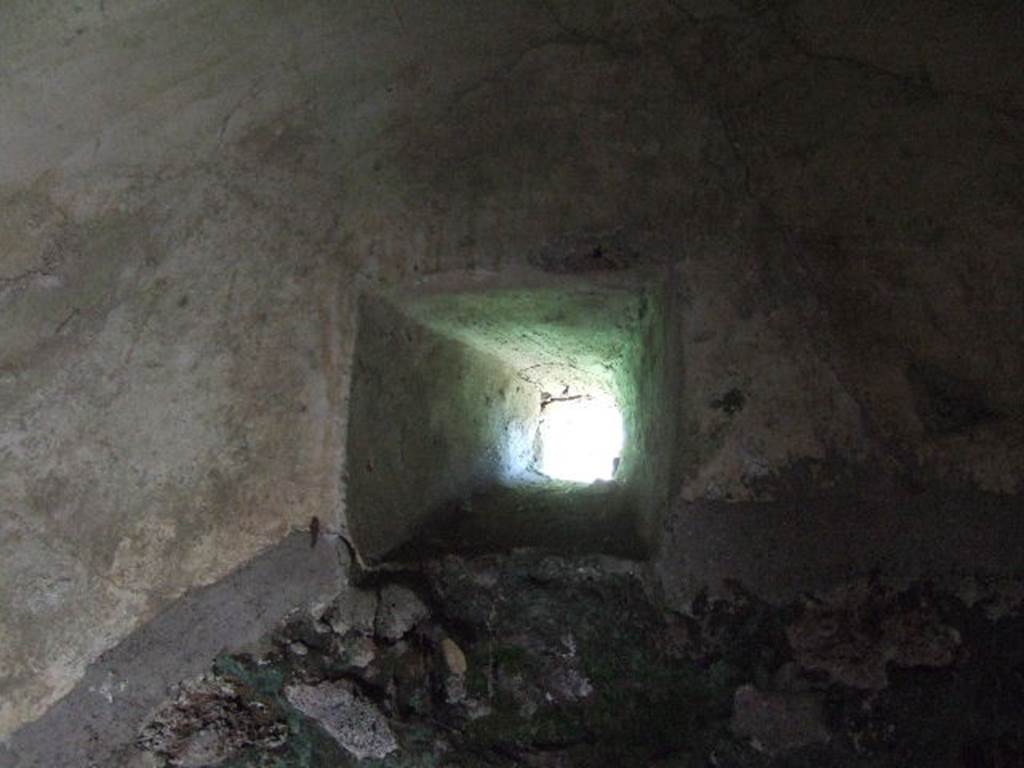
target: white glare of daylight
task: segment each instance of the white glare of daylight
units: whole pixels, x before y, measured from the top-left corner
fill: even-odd
[[[612,398],[595,398],[549,402],[544,409],[539,427],[540,449],[539,471],[552,478],[583,483],[611,479],[614,471],[615,461],[620,455],[623,439],[622,418]]]

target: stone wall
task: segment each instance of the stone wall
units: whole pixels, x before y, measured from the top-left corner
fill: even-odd
[[[854,531],[861,552],[880,531],[891,533],[882,568],[932,568],[967,530],[979,543],[963,567],[1019,569],[1019,548],[985,543],[1018,541],[1022,469],[1024,173],[1024,33],[1015,2],[874,4],[706,0],[332,3],[106,2],[73,6],[54,0],[12,0],[0,10],[0,623],[0,735],[37,716],[73,686],[93,659],[192,587],[219,579],[316,515],[332,530],[344,531],[343,438],[356,296],[428,273],[526,264],[551,271],[658,265],[671,269],[679,338],[674,501],[652,573],[680,606],[703,584],[739,572],[770,593],[798,589],[808,580],[865,566],[837,543],[816,545],[804,580],[770,581],[805,530],[785,508],[763,517],[757,503],[787,501],[831,533]],[[709,570],[688,554],[688,530],[716,505],[737,516]],[[924,489],[959,500],[939,519],[902,502]],[[764,519],[781,542],[754,569],[749,548]],[[899,536],[938,554],[905,560]]]

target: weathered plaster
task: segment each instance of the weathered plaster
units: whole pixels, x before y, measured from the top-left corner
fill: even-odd
[[[214,582],[314,516],[342,529],[345,402],[356,295],[422,273],[528,264],[555,271],[594,264],[671,265],[678,336],[678,444],[669,528],[696,523],[692,504],[819,498],[817,523],[833,532],[898,516],[918,545],[943,553],[960,534],[898,511],[828,503],[836,487],[960,490],[957,514],[998,541],[1019,541],[1015,519],[969,501],[978,487],[1018,510],[1024,475],[1022,317],[1024,120],[1024,32],[1016,3],[959,4],[922,0],[892,10],[856,3],[654,2],[298,2],[285,5],[114,1],[84,6],[16,0],[0,9],[0,647],[0,735],[37,716],[73,686],[89,662],[191,587]],[[667,584],[694,588],[723,572],[689,568],[685,538],[669,535],[656,563]],[[752,570],[744,539],[726,549],[739,570],[772,590],[772,570]],[[978,568],[1011,568],[1015,550],[978,546]],[[895,569],[939,562],[932,558],[901,559],[898,546],[889,562]],[[940,372],[915,388],[912,371]],[[969,418],[934,419],[946,409]]]

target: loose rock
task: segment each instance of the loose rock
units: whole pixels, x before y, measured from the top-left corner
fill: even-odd
[[[315,686],[295,685],[286,687],[285,694],[289,702],[307,716],[315,720],[347,751],[360,760],[368,758],[383,758],[397,749],[398,745],[385,717],[370,703],[353,693],[346,685],[336,682],[325,682]]]
[[[399,585],[389,585],[382,588],[374,625],[376,637],[392,642],[401,638],[418,623],[429,616],[429,608],[409,589]]]
[[[358,635],[357,636],[345,639],[339,639],[337,652],[339,657],[345,660],[352,667],[358,669],[364,669],[373,662],[377,655],[377,648],[372,638]]]
[[[467,661],[465,655],[459,646],[450,637],[444,637],[440,644],[442,655],[449,673],[453,675],[461,677],[466,674],[468,667]]]
[[[373,634],[374,622],[378,607],[378,599],[375,592],[357,589],[351,589],[343,592],[339,597],[334,600],[329,608],[325,613],[324,618],[331,627],[333,631],[339,635],[354,633],[369,635]]]

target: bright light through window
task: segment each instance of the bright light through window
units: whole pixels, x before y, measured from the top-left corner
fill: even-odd
[[[551,478],[584,483],[611,479],[622,447],[623,435],[621,416],[614,402],[608,397],[589,397],[576,400],[554,401],[546,403],[539,428],[540,450],[538,470]]]

